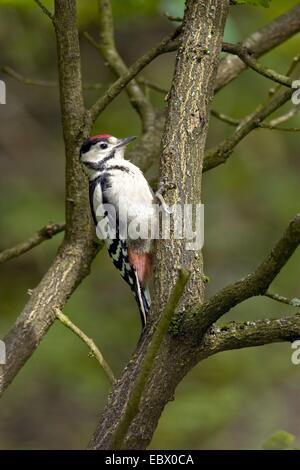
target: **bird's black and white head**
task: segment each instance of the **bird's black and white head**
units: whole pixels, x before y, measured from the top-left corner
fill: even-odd
[[[86,139],[83,143],[80,150],[80,160],[89,176],[93,176],[97,172],[101,171],[106,167],[104,166],[113,159],[123,159],[126,145],[136,138],[135,137],[117,138],[108,134],[99,134]]]

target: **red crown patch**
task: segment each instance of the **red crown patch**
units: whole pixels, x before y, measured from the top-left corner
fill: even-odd
[[[108,134],[99,134],[95,135],[89,138],[92,140],[101,139],[106,139],[112,137],[112,135]]]

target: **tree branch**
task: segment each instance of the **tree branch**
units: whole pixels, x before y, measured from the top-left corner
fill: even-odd
[[[3,66],[2,68],[2,72],[9,76],[13,78],[17,81],[23,84],[31,86],[36,86],[50,88],[54,88],[59,86],[58,82],[57,81],[53,81],[29,78],[22,75],[10,67],[8,66]],[[85,84],[83,85],[83,89],[90,90],[95,90],[103,88],[103,84],[101,83],[95,83],[93,84]]]
[[[262,262],[252,273],[241,279],[225,287],[210,298],[201,306],[192,310],[200,329],[199,336],[210,326],[233,307],[246,300],[252,297],[265,294],[270,285],[275,278],[288,261],[300,243],[300,213],[293,219],[280,239],[276,244],[272,250]]]
[[[54,23],[55,23],[55,17],[46,7],[40,0],[34,0],[34,1],[48,18]]]
[[[50,239],[55,235],[65,230],[65,224],[48,224],[42,228],[27,240],[16,245],[16,246],[3,250],[0,254],[0,264],[19,256],[27,252],[40,244],[44,241]]]
[[[50,87],[58,87],[58,82],[45,80],[27,78],[17,72],[9,66],[3,66],[2,68],[2,72],[9,76],[13,78],[17,81],[26,85],[30,85],[37,86],[52,88]]]
[[[99,24],[100,28],[99,35],[99,44],[95,44],[105,62],[117,77],[121,77],[128,73],[128,69],[121,57],[118,51],[115,43],[113,17],[111,0],[98,0],[99,14]],[[154,111],[150,101],[148,100],[138,84],[136,80],[131,80],[126,88],[130,101],[139,114],[143,124],[143,129],[146,130],[153,126],[154,116]]]
[[[300,28],[300,5],[297,5],[262,28],[256,31],[247,38],[240,45],[252,51],[253,57],[257,58],[261,56],[284,42],[295,34],[299,32]],[[216,93],[237,77],[248,66],[238,57],[233,57],[229,55],[222,59],[219,67],[215,90]]]
[[[169,21],[176,22],[182,22],[183,20],[183,18],[178,16],[171,15],[166,12],[163,13],[163,14]]]
[[[291,118],[299,112],[299,106],[294,106],[290,111],[285,114],[274,119],[268,123],[262,123],[258,126],[261,128],[266,128],[279,130],[286,131],[295,131],[297,128],[284,128],[278,127],[278,124],[285,122]],[[221,113],[215,110],[211,110],[211,114],[216,118],[230,125],[234,126],[238,126],[242,123],[242,119],[236,119],[223,113]],[[293,72],[298,64],[300,60],[300,55],[294,57],[288,70],[286,74],[288,78]],[[274,88],[270,89],[269,96],[270,98],[274,96],[281,88],[280,83]]]
[[[63,324],[77,335],[89,348],[91,352],[92,356],[94,356],[104,371],[109,380],[111,384],[114,384],[116,380],[112,371],[110,367],[104,358],[101,352],[98,348],[94,342],[92,338],[89,337],[81,330],[64,314],[62,312],[59,308],[54,308],[56,316],[60,321]]]
[[[87,183],[80,166],[78,155],[83,135],[88,135],[90,130],[84,121],[85,111],[83,103],[81,73],[81,64],[77,23],[76,0],[55,0],[55,29],[57,41],[60,93],[62,119],[66,158],[66,221],[65,238],[56,256],[49,269],[37,287],[33,291],[29,301],[26,305],[9,333],[4,339],[6,345],[7,359],[6,365],[0,365],[0,394],[2,394],[13,379],[38,346],[43,337],[56,318],[53,307],[63,308],[69,297],[84,278],[89,274],[90,266],[100,247],[95,244],[95,230],[91,221],[88,205]]]
[[[298,109],[294,108],[287,113],[283,115],[276,118],[269,122],[262,122],[257,124],[257,128],[282,131],[289,132],[300,132],[300,127],[291,127],[287,128],[279,126],[275,123],[280,122],[285,122],[299,112],[299,106]],[[236,127],[243,123],[243,120],[236,119],[223,113],[221,113],[215,110],[210,111],[213,116],[223,122]]]
[[[289,77],[290,77],[296,68],[299,63],[300,59],[300,54],[296,56],[295,55],[287,71],[286,75]],[[281,88],[281,85],[279,84],[278,83],[275,87],[270,89],[269,93],[270,97],[274,96]]]
[[[199,347],[198,354],[200,359],[205,358],[220,352],[251,347],[255,347],[278,342],[292,342],[300,338],[300,314],[298,313],[293,315],[289,315],[274,319],[265,319],[250,321],[239,323],[233,321],[223,326],[214,326],[209,329],[204,336]]]
[[[88,243],[74,241],[73,245],[66,242],[61,246],[56,257],[52,263],[49,269],[37,287],[33,289],[29,301],[25,306],[22,312],[9,332],[4,339],[6,347],[7,360],[5,365],[0,365],[0,397],[35,350],[46,333],[56,318],[53,309],[54,305],[62,308],[81,281],[89,274],[91,263],[99,248],[95,246],[91,247]]]
[[[295,106],[290,110],[286,113],[274,119],[269,122],[269,125],[277,127],[278,125],[287,121],[296,115],[300,110],[300,106],[298,105],[299,106]]]
[[[156,164],[156,170],[154,176],[150,174],[148,180],[150,184],[156,184],[157,182],[158,165],[161,148],[161,137],[165,122],[165,115],[164,111],[156,110],[155,113],[155,118],[153,130],[145,133],[140,137],[137,143],[133,148],[128,150],[126,154],[128,159],[134,163],[145,173],[151,168],[153,164]]]
[[[241,124],[241,120],[240,119],[236,119],[221,112],[219,112],[216,110],[212,109],[211,111],[211,115],[219,120],[228,124],[236,127]]]
[[[258,129],[259,128],[270,130],[274,130],[284,132],[300,132],[300,127],[291,127],[287,128],[269,124],[271,123],[262,123],[258,125]]]
[[[295,307],[300,307],[300,299],[297,298],[289,299],[283,296],[269,292],[268,291],[264,293],[264,296],[276,301],[282,303]]]
[[[281,74],[265,66],[259,62],[250,54],[248,49],[238,44],[223,43],[223,48],[222,46],[223,51],[232,54],[239,56],[242,61],[249,67],[261,75],[275,82],[290,88],[292,85],[293,80],[289,77]]]
[[[89,111],[88,117],[93,124],[98,116],[117,95],[127,86],[129,82],[139,74],[145,67],[157,57],[161,54],[165,52],[169,45],[172,44],[174,39],[178,36],[180,30],[179,28],[166,37],[128,68],[127,72],[123,75],[115,82],[111,85],[107,91],[103,96],[99,98]]]
[[[291,97],[294,91],[290,89],[279,95],[274,96],[264,107],[259,106],[258,110],[243,119],[233,134],[215,147],[207,151],[205,156],[203,168],[203,173],[214,168],[227,161],[237,144],[253,130],[259,127],[263,120],[286,103]]]
[[[169,90],[166,89],[146,79],[142,77],[141,77],[137,80],[140,84],[144,85],[149,88],[160,93],[162,93],[165,95],[167,95],[169,91]]]

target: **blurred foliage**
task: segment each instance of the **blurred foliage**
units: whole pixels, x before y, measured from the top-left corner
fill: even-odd
[[[219,354],[202,363],[191,371],[178,388],[175,401],[167,405],[151,444],[151,448],[259,448],[276,429],[287,429],[299,437],[300,390],[299,369],[290,362],[292,347],[288,343]],[[252,270],[278,238],[290,219],[299,211],[299,135],[263,130],[258,130],[240,144],[227,164],[205,175],[203,185],[206,239],[204,252],[205,272],[210,278],[207,295]],[[40,346],[1,400],[0,417],[0,448],[83,448],[91,436],[107,396],[108,383],[96,361],[88,356],[87,348],[64,326],[58,323],[51,328]],[[0,115],[0,176],[2,195],[0,202],[0,250],[25,238],[49,221],[60,222],[64,220],[64,155],[60,118],[58,90],[28,87],[2,76],[7,82],[8,100]],[[139,317],[133,297],[103,250],[96,259],[91,274],[78,289],[64,310],[94,340],[117,375],[129,360],[140,335]],[[56,79],[56,46],[50,23],[32,0],[0,0],[1,13],[0,18],[1,65],[8,64],[26,76],[47,79]],[[175,26],[162,13],[182,16],[184,2],[175,0],[127,1],[113,0],[118,45],[126,62],[130,63]],[[20,258],[0,266],[0,337],[4,336],[28,299],[28,290],[35,287],[53,259],[62,237],[60,235]],[[271,82],[249,70],[215,97],[213,107],[237,118],[251,112],[268,94]],[[299,2],[294,0],[273,0],[268,9],[244,5],[233,7],[225,31],[225,40],[238,41]],[[123,136],[139,133],[140,123],[123,93],[109,107],[98,120],[95,130]],[[278,315],[295,311],[291,306],[283,306],[265,298],[254,298],[233,309],[225,319],[245,320]],[[83,77],[86,82],[100,81],[107,85],[113,78],[89,44],[81,37]],[[272,286],[272,290],[288,297],[300,297],[299,284],[300,253],[297,252]],[[156,59],[142,75],[166,89],[170,86],[174,63],[174,53]],[[299,48],[299,35],[260,60],[284,73]],[[79,28],[97,36],[97,2],[79,0]],[[214,145],[233,131],[224,124],[212,118],[208,146]],[[149,91],[152,101],[159,107],[165,107],[164,95]],[[85,101],[90,104],[99,95],[94,91],[86,91]],[[300,126],[297,115],[288,125]],[[54,2],[44,0],[51,9]]]
[[[127,1],[114,0],[113,3],[114,15],[117,20],[120,18],[125,19],[131,16],[152,16],[157,14],[161,11],[167,11],[172,14],[180,14],[182,15],[184,7],[184,0],[125,0]],[[78,14],[80,27],[91,24],[96,22],[97,14],[97,2],[95,1],[78,0]],[[35,4],[33,0],[27,0],[25,3],[24,0],[0,0],[0,7],[3,6],[18,8],[25,11],[28,10],[39,10],[39,7]],[[50,10],[53,9],[53,0],[43,0],[43,4]]]
[[[244,4],[253,5],[262,6],[266,8],[268,8],[269,7],[272,0],[237,0],[236,4]]]
[[[294,435],[289,433],[285,431],[278,431],[269,437],[263,446],[264,451],[265,450],[296,450],[295,446],[295,442],[296,438]]]

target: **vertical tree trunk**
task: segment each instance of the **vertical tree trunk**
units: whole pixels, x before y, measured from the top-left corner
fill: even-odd
[[[212,97],[222,43],[224,25],[228,11],[229,0],[187,0],[180,46],[177,55],[174,77],[170,94],[161,157],[161,174],[169,181],[176,184],[176,189],[169,192],[167,196],[168,203],[182,204],[187,203],[199,204],[201,200],[201,183],[202,167],[209,117],[209,105]],[[166,404],[172,397],[177,385],[195,361],[193,346],[188,336],[175,336],[169,335],[163,341],[141,401],[138,413],[130,425],[122,446],[127,449],[143,449],[148,445],[157,426],[158,420]],[[163,240],[158,243],[154,292],[153,316],[158,319],[174,285],[179,267],[184,267],[192,270],[192,275],[179,309],[183,313],[188,305],[201,302],[203,295],[203,279],[201,255],[194,251],[186,251],[185,240]],[[90,444],[91,449],[108,449],[112,447],[114,432],[128,404],[132,385],[139,371],[141,362],[152,336],[154,327],[146,332],[140,343],[134,357],[113,389],[95,434]]]
[[[176,185],[176,189],[168,192],[166,199],[168,203],[181,205],[188,204],[201,204],[201,190],[202,168],[209,118],[209,106],[212,98],[223,36],[223,30],[228,8],[228,1],[186,1],[186,9],[184,17],[181,41],[177,55],[175,72],[169,99],[165,129],[162,142],[162,150],[160,170],[161,176]],[[178,240],[171,239],[160,241],[157,247],[157,271],[155,288],[156,296],[155,311],[159,311],[168,299],[171,289],[174,284],[179,267],[190,269],[192,273],[190,283],[185,298],[181,304],[181,310],[185,311],[188,304],[201,301],[203,294],[202,260],[200,251],[186,250],[186,239]]]

